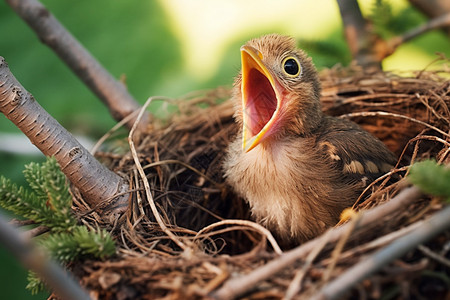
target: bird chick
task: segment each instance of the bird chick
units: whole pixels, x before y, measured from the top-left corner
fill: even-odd
[[[292,243],[302,242],[318,235],[337,223],[342,210],[353,204],[364,188],[377,177],[391,169],[396,159],[383,143],[350,121],[324,115],[321,110],[320,97],[320,84],[317,72],[310,58],[301,50],[296,48],[295,40],[289,37],[273,34],[251,40],[241,47],[241,57],[242,69],[235,81],[232,100],[235,105],[235,120],[242,127],[235,141],[230,144],[224,164],[226,182],[249,203],[253,217],[277,235],[282,241]]]

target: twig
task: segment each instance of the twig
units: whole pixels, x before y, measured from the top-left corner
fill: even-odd
[[[351,118],[360,116],[365,117],[372,116],[384,116],[389,117],[400,118],[404,119],[417,123],[434,130],[445,136],[450,138],[450,134],[447,133],[434,126],[427,123],[414,118],[399,114],[386,112],[382,111],[377,111],[373,112],[358,112],[346,114],[339,116],[340,117],[344,117]]]
[[[271,244],[273,248],[276,253],[281,255],[283,253],[270,231],[265,228],[259,224],[251,221],[245,220],[236,220],[226,219],[228,220],[223,220],[212,224],[201,229],[196,235],[194,239],[194,240],[205,232],[210,230],[215,227],[226,225],[239,225],[251,228],[265,236],[267,239]]]
[[[52,49],[71,69],[91,90],[97,96],[107,105],[113,118],[119,121],[140,108],[139,104],[131,95],[123,84],[115,79],[66,29],[38,0],[5,0],[11,7],[35,32],[41,41]],[[142,120],[139,128],[144,129],[147,125],[149,121],[147,114]],[[127,124],[129,129],[133,126],[135,119],[131,119]]]
[[[370,183],[361,193],[358,198],[354,203],[352,207],[352,209],[355,209],[356,207],[360,202],[363,198],[366,192],[368,191],[379,182],[387,178],[396,173],[406,171],[404,170],[409,170],[409,166],[405,166],[400,168],[395,168],[392,170],[382,175]],[[341,224],[343,221],[344,220],[340,220],[338,224]]]
[[[415,230],[419,227],[423,225],[423,221],[418,221],[407,227],[402,228],[398,230],[382,236],[381,237],[370,242],[350,249],[343,253],[339,257],[340,261],[350,258],[358,257],[356,255],[360,253],[366,252],[372,249],[380,247],[392,242],[394,240],[411,232]],[[321,264],[326,265],[332,262],[333,257],[328,259],[321,260]]]
[[[377,47],[374,46],[380,39],[368,29],[368,25],[362,14],[357,1],[355,0],[337,0],[337,1],[344,26],[345,34],[346,39],[353,57],[359,65],[366,67],[375,68],[379,70],[381,69],[381,63],[376,54]]]
[[[169,160],[157,161],[144,166],[143,165],[143,169],[153,168],[154,167],[169,164],[178,164],[192,171],[198,175],[202,177],[203,177],[214,185],[219,186],[223,185],[217,182],[207,175],[203,173],[199,170],[184,162],[183,161],[171,159],[172,160]]]
[[[54,156],[60,166],[61,170],[86,199],[90,206],[96,206],[100,204],[108,204],[108,208],[103,211],[103,215],[114,214],[120,214],[126,210],[128,203],[128,195],[117,197],[119,193],[127,191],[128,186],[124,179],[104,166],[90,154],[88,150],[51,116],[20,83],[11,72],[4,58],[0,56],[0,111],[25,134],[36,147],[46,156]]]
[[[348,229],[342,235],[337,242],[337,243],[334,249],[331,254],[331,260],[325,272],[323,277],[324,282],[327,282],[330,278],[332,273],[343,250],[345,245],[349,239],[351,234],[354,230],[355,228],[358,224],[361,215],[356,213],[357,214],[354,214],[350,222],[349,223]]]
[[[414,6],[420,11],[431,19],[439,16],[445,13],[450,13],[450,2],[445,0],[409,0],[410,3]],[[445,27],[447,28],[442,28],[446,31],[447,35],[450,35],[450,26]]]
[[[94,156],[98,150],[105,141],[115,132],[121,127],[127,123],[135,119],[136,116],[138,115],[139,111],[136,111],[127,116],[117,123],[107,132],[97,141],[90,151]]]
[[[327,238],[323,235],[302,245],[292,250],[285,252],[280,256],[261,267],[254,270],[250,273],[242,277],[230,279],[218,290],[210,295],[217,299],[233,299],[254,288],[259,282],[268,278],[274,275],[283,269],[291,265],[300,258],[304,257],[315,248],[319,244],[323,242],[322,239]],[[416,187],[410,187],[403,190],[396,196],[389,201],[370,210],[363,212],[357,225],[355,231],[365,228],[369,224],[378,222],[391,213],[395,212],[399,209],[403,209],[420,197],[421,193]],[[340,227],[330,229],[329,243],[335,242],[341,238],[347,231],[351,224],[347,223]]]
[[[310,252],[306,258],[305,262],[301,269],[297,271],[295,277],[291,282],[287,290],[285,295],[284,300],[289,300],[294,298],[294,296],[300,292],[302,286],[301,285],[303,279],[306,273],[312,264],[314,260],[324,248],[328,242],[329,235],[330,235],[329,229],[324,235],[324,237],[318,245]]]
[[[28,230],[23,233],[23,235],[26,239],[30,239],[37,236],[49,231],[50,230],[48,227],[44,226],[39,226],[32,229]]]
[[[409,251],[413,249],[418,245],[427,241],[443,231],[450,228],[450,205],[441,211],[432,216],[429,220],[425,221],[424,225],[412,232],[398,239],[391,244],[380,250],[370,257],[366,258],[357,264],[350,268],[344,273],[339,275],[336,279],[321,289],[312,299],[337,299],[359,282],[363,280],[383,267],[387,264],[400,257]]]
[[[429,257],[444,265],[448,268],[450,268],[450,260],[441,255],[434,252],[430,249],[427,247],[423,245],[419,245],[418,248],[420,251]]]
[[[8,222],[13,226],[20,227],[29,225],[33,225],[37,223],[33,220],[27,220],[29,219],[22,220],[16,219],[12,219]]]
[[[25,267],[35,272],[50,286],[61,299],[78,300],[90,299],[89,295],[85,292],[73,278],[57,264],[49,259],[31,243],[29,239],[25,239],[21,232],[9,225],[4,216],[0,212],[0,244],[4,245]]]
[[[428,31],[449,26],[450,26],[450,13],[448,13],[432,19],[426,23],[419,26],[403,34],[404,35],[394,37],[387,41],[387,44],[391,52],[390,54],[399,46],[404,43]]]
[[[147,107],[156,97],[149,98],[141,109],[134,124],[129,133],[128,140],[130,147],[131,152],[137,169],[142,180],[144,185],[148,203],[157,222],[163,232],[182,249],[185,251],[189,248],[174,234],[169,230],[164,222],[161,217],[158,211],[152,196],[150,185],[140,162],[133,139],[133,136],[138,124],[145,112]]]

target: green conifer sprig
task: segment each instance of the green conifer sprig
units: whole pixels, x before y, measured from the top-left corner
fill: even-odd
[[[35,272],[29,271],[27,277],[28,283],[26,287],[33,295],[37,294],[45,290],[45,285]]]
[[[33,192],[26,190],[22,187],[19,187],[8,179],[2,176],[0,178],[0,207],[10,211],[17,215],[34,221],[38,224],[43,225],[56,230],[68,230],[76,224],[75,219],[70,214],[70,210],[66,209],[58,210],[53,207],[49,203],[52,196],[50,193],[47,198],[39,197]]]
[[[83,226],[76,226],[71,233],[64,232],[53,234],[44,240],[42,242],[43,246],[50,251],[57,260],[64,262],[72,261],[80,257],[84,257],[89,256],[102,259],[113,254],[115,250],[115,245],[110,235],[104,230],[92,231],[88,231],[87,227]]]
[[[38,198],[46,200],[46,205],[60,214],[63,214],[67,216],[71,214],[70,210],[72,202],[72,199],[68,189],[68,185],[66,183],[66,177],[61,171],[58,164],[55,159],[49,159],[48,161],[42,164],[38,164],[33,162],[25,166],[24,175],[29,185]]]
[[[55,260],[65,263],[88,256],[102,259],[115,253],[115,244],[110,234],[105,230],[93,230],[89,231],[87,227],[82,225],[77,225],[77,221],[71,212],[72,198],[69,191],[65,176],[59,168],[56,159],[48,158],[43,164],[31,163],[25,166],[24,175],[31,189],[30,191],[18,186],[0,175],[0,207],[10,211],[17,215],[34,221],[39,225],[47,226],[50,230],[47,234],[39,237],[38,241],[50,254]],[[29,272],[27,288],[34,294],[43,290],[44,285],[34,272]]]
[[[58,165],[55,159],[49,159],[42,164],[31,163],[25,167],[24,174],[27,181],[32,190],[30,191],[26,190],[22,187],[19,187],[8,179],[2,176],[0,178],[0,207],[10,211],[15,214],[34,221],[39,224],[46,226],[55,230],[69,230],[77,223],[71,212],[71,203],[72,199],[65,181],[65,176],[60,170]]]

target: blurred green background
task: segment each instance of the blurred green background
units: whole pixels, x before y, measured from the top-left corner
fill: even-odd
[[[239,47],[247,40],[265,33],[277,32],[294,36],[299,40],[299,44],[311,55],[318,68],[330,67],[337,63],[348,64],[351,59],[343,34],[338,8],[335,0],[298,1],[292,0],[190,0],[128,1],[100,0],[92,1],[44,0],[43,3],[60,21],[116,78],[123,77],[132,95],[142,103],[149,97],[154,95],[178,97],[195,90],[225,86],[230,86],[240,67]],[[96,140],[115,124],[103,105],[58,58],[51,50],[42,44],[31,29],[2,1],[0,5],[0,56],[4,56],[12,71],[25,88],[32,93],[42,106],[72,133]],[[435,51],[450,55],[450,42],[448,36],[439,31],[432,31],[404,45],[382,63],[385,70],[411,70],[424,69],[435,57]],[[391,37],[426,21],[424,17],[404,0],[383,1],[389,4],[377,9],[376,0],[360,0],[364,15],[373,19],[382,37]],[[42,159],[38,154],[17,154],[29,146],[10,141],[1,134],[9,133],[21,137],[20,132],[4,116],[0,114],[0,144],[13,143],[13,152],[0,151],[0,175],[4,175],[19,183],[23,182],[22,170],[25,163]],[[26,273],[0,245],[0,285],[3,299],[44,299],[45,295],[31,296],[24,289],[26,282]]]

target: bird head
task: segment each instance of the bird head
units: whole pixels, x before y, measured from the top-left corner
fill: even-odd
[[[310,58],[301,50],[297,48],[293,38],[276,34],[270,34],[251,40],[241,47],[241,58],[242,70],[235,80],[234,89],[234,96],[236,108],[235,118],[242,127],[243,143],[243,148],[246,153],[261,143],[271,142],[287,135],[307,135],[319,125],[322,115],[320,104],[320,87],[317,72]]]

